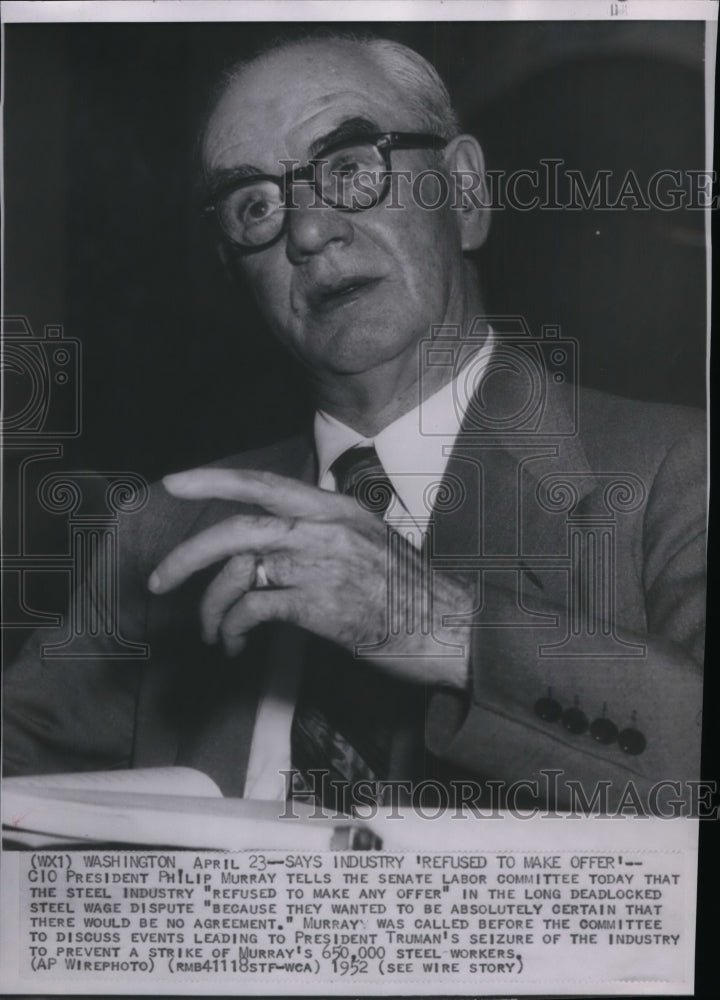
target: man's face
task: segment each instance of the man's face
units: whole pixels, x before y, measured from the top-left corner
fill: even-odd
[[[294,189],[295,208],[289,211],[285,234],[274,245],[243,259],[241,265],[252,286],[260,306],[275,335],[315,373],[360,374],[404,362],[415,364],[417,343],[429,335],[432,324],[462,320],[463,262],[458,225],[450,206],[430,211],[414,203],[407,184],[401,188],[403,208],[389,208],[389,199],[363,212],[348,213],[320,204],[308,187],[301,185]],[[204,156],[207,174],[242,167],[277,176],[286,170],[281,160],[307,161],[313,154],[312,146],[350,120],[360,119],[373,123],[377,131],[426,131],[407,109],[401,90],[380,72],[373,57],[360,48],[327,41],[280,52],[249,67],[223,95],[214,112],[205,137]],[[429,166],[427,151],[393,151],[392,169],[419,172]]]

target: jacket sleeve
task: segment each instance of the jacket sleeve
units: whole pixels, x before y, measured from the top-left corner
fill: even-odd
[[[706,473],[703,435],[684,436],[665,455],[649,488],[641,532],[646,631],[636,634],[617,628],[617,638],[645,650],[637,657],[593,656],[591,646],[587,654],[564,658],[538,655],[539,646],[547,642],[547,631],[534,628],[472,629],[470,661],[471,685],[468,696],[440,690],[431,701],[427,732],[427,747],[437,756],[457,767],[506,782],[543,782],[543,770],[556,769],[562,772],[558,804],[568,805],[567,781],[581,783],[586,797],[602,782],[609,783],[609,803],[621,801],[630,781],[641,796],[651,795],[654,784],[665,781],[683,782],[699,778],[699,761],[705,597]],[[533,707],[549,686],[563,710],[576,704],[585,711],[588,725],[605,710],[620,732],[630,729],[640,731],[647,745],[639,752],[628,752],[622,739],[605,744],[592,737],[587,727],[578,734],[567,729],[562,720],[544,721]],[[483,595],[499,614],[516,596],[496,590]],[[534,602],[533,610],[567,617],[567,610]]]
[[[94,587],[88,580],[72,595],[69,612],[59,629],[38,629],[27,641],[16,660],[5,668],[3,679],[3,771],[8,775],[130,767],[132,757],[136,703],[144,657],[119,658],[108,613],[110,599],[116,603],[117,627],[113,631],[128,641],[144,645],[147,596],[141,555],[143,544],[140,528],[142,514],[127,515],[123,526],[115,590],[107,586]],[[80,612],[94,627],[75,639],[67,656],[51,655],[70,633],[72,616]]]

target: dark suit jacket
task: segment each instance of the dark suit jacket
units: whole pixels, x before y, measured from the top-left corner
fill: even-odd
[[[562,400],[548,393],[540,421],[505,432],[502,420],[484,421],[488,413],[513,414],[513,387],[496,379],[496,399],[488,389],[479,422],[466,421],[445,473],[457,496],[434,510],[429,543],[437,567],[464,576],[475,596],[463,612],[473,612],[472,685],[468,695],[441,689],[427,690],[426,764],[439,761],[446,773],[510,780],[537,778],[540,769],[559,767],[584,782],[633,779],[647,788],[654,779],[697,777],[704,607],[705,443],[702,415],[691,410],[635,402],[583,390]],[[139,660],[115,659],[101,632],[68,659],[43,658],[40,647],[59,638],[46,629],[34,636],[5,678],[4,766],[8,774],[174,764],[194,765],[214,777],[226,795],[242,793],[256,707],[268,662],[276,657],[299,659],[306,635],[291,626],[263,626],[254,632],[245,652],[233,662],[200,641],[197,602],[215,567],[169,595],[152,597],[145,586],[150,572],[179,541],[238,511],[238,504],[178,500],[156,485],[144,510],[125,519],[118,586],[121,632],[126,639],[150,643],[150,657]],[[644,733],[648,747],[635,756],[539,718],[532,706],[549,688],[564,708],[576,703],[590,720],[604,713],[621,728],[633,725]],[[223,466],[265,468],[312,483],[317,472],[310,434],[220,462]],[[599,582],[607,604],[590,609],[592,636],[575,615],[572,592],[611,563],[610,578]],[[580,578],[570,570],[575,547],[588,549]]]

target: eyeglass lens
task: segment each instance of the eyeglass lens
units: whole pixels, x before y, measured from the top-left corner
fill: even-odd
[[[352,211],[359,211],[373,207],[383,195],[386,177],[386,165],[382,154],[373,143],[360,143],[340,148],[320,157],[315,165],[315,186],[323,202],[329,206]],[[234,243],[248,247],[257,247],[273,241],[279,234],[284,224],[285,208],[285,197],[278,182],[265,178],[241,186],[228,193],[217,206],[220,225]]]

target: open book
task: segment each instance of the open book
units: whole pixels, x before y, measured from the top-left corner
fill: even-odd
[[[302,850],[371,849],[381,847],[380,840],[364,822],[349,818],[321,816],[311,805],[293,801],[291,808],[282,802],[224,798],[214,781],[201,772],[184,766],[37,776],[4,779],[2,787],[2,811],[3,839],[8,846],[36,847],[93,842],[219,850],[270,849]]]

